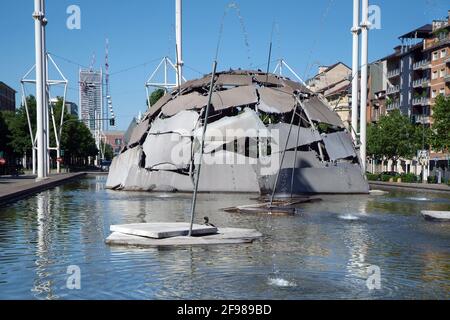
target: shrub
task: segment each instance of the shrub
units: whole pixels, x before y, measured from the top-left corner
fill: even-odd
[[[380,175],[376,174],[367,173],[367,179],[370,181],[379,181],[380,179]]]
[[[417,183],[418,181],[418,177],[414,174],[410,173],[408,174],[404,174],[401,176],[402,180],[402,182],[407,183]]]
[[[428,177],[428,183],[431,184],[437,184],[437,177],[433,176],[429,176],[431,177]]]

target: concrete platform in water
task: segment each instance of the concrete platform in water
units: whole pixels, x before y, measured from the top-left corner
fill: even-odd
[[[422,214],[426,220],[437,221],[446,221],[450,222],[450,211],[422,211]]]
[[[142,224],[119,226],[111,226],[112,233],[106,240],[106,244],[114,246],[156,247],[179,247],[183,246],[240,244],[251,243],[257,239],[261,238],[262,234],[255,230],[251,229],[223,228],[218,228],[196,225],[194,225],[194,229],[202,235],[190,237],[187,236],[189,224],[185,223],[157,223],[153,224],[149,224]],[[177,236],[171,236],[165,237],[169,234],[181,234]],[[145,233],[149,236],[140,236],[135,234],[142,234]],[[121,230],[122,232],[112,231],[114,230]]]

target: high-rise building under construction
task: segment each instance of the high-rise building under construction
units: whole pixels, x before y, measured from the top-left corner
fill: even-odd
[[[85,70],[81,69],[79,75],[79,80],[80,86],[79,90],[80,98],[80,109],[81,119],[92,132],[103,130],[103,80],[103,75],[102,71]]]

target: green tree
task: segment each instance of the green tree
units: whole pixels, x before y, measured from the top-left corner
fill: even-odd
[[[109,144],[105,144],[102,140],[101,145],[102,150],[104,150],[104,157],[106,161],[110,161],[112,160],[114,156],[114,152],[113,147]]]
[[[395,110],[388,115],[381,118],[378,124],[369,126],[367,131],[368,153],[379,159],[385,157],[386,159],[396,161],[401,158],[412,158],[422,146],[422,130],[411,123],[409,118],[401,114],[399,110]]]
[[[3,153],[3,156],[7,156],[8,154],[12,153],[12,150],[10,146],[10,131],[3,114],[3,112],[0,112],[0,153]]]
[[[161,89],[156,89],[158,90],[153,91],[149,98],[150,102],[150,107],[156,104],[165,94],[165,90]],[[148,102],[147,100],[147,104],[148,106]]]
[[[433,133],[432,138],[432,146],[434,150],[442,152],[448,152],[450,144],[450,97],[446,97],[439,95],[436,99],[436,103],[433,109],[433,122],[432,129]]]
[[[13,151],[16,156],[22,156],[25,154],[31,155],[32,147],[32,142],[29,129],[29,125],[25,105],[21,105],[15,112],[5,112],[4,114],[5,120],[9,129],[9,145]],[[27,102],[31,125],[33,132],[35,132],[36,124],[36,101],[35,97],[31,95],[27,97]]]

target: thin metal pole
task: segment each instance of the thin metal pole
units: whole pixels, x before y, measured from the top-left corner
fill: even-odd
[[[363,20],[361,24],[362,32],[362,60],[361,83],[361,103],[360,110],[361,108],[360,125],[360,135],[361,145],[360,149],[361,161],[361,166],[364,174],[366,171],[367,145],[367,123],[366,119],[367,115],[367,98],[368,76],[368,37],[369,25],[368,16],[369,0],[363,0],[362,13],[362,18]]]
[[[44,86],[45,86],[43,74],[43,53],[42,34],[43,30],[42,26],[45,15],[41,7],[41,0],[35,0],[35,10],[32,17],[35,19],[35,44],[36,74],[36,84],[37,124],[37,179],[41,180],[46,178],[45,169],[45,161],[44,120],[44,96],[45,92]]]
[[[189,233],[189,237],[192,237],[192,232],[194,221],[195,212],[199,185],[201,169],[205,144],[206,133],[208,122],[208,118],[211,105],[214,88],[216,71],[217,67],[217,60],[215,60],[213,66],[213,70],[210,85],[209,95],[208,99],[208,103],[205,112],[205,119],[203,127],[203,131],[201,144],[200,157],[198,165],[198,169],[196,174],[196,178],[194,191],[191,211],[191,215]],[[195,161],[195,155],[194,158]]]
[[[268,82],[269,74],[270,65],[272,52],[272,47],[273,45],[271,40],[269,47],[268,61],[267,66],[266,82]]]
[[[292,170],[291,185],[291,200],[293,197],[293,193],[294,179],[297,167],[296,168],[298,153],[298,148],[300,136],[301,128],[300,123],[301,119],[299,116],[299,121],[298,128],[296,145],[294,161]]]
[[[360,0],[353,0],[353,26],[352,30],[353,38],[352,64],[352,121],[351,125],[353,130],[351,130],[353,139],[356,143],[358,134],[358,115],[359,81],[358,77],[359,71],[359,39],[360,29],[359,25],[360,23],[359,18],[360,4]]]
[[[293,125],[298,108],[298,103],[297,103],[294,111],[293,114],[288,135],[285,146],[283,151],[282,158],[279,169],[277,173],[276,178],[271,197],[270,206],[274,205],[273,204],[274,199],[280,175],[284,161],[291,134]]]
[[[176,19],[175,17],[176,23],[176,51],[177,59],[176,63],[177,67],[177,86],[180,86],[182,84],[183,74],[183,61],[182,32],[182,0],[176,0]]]

